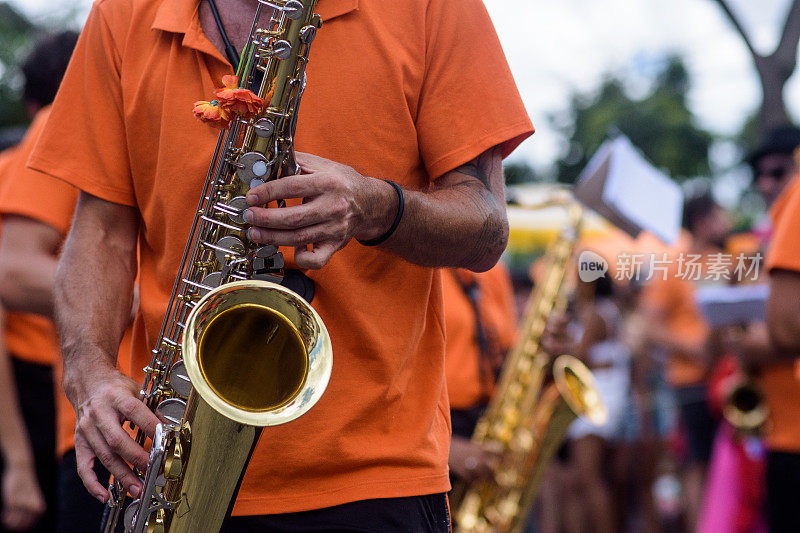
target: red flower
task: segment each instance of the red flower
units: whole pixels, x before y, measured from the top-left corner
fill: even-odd
[[[196,119],[201,121],[223,129],[228,127],[230,120],[230,114],[225,108],[221,107],[217,100],[211,101],[198,101],[194,103],[193,113]]]
[[[216,95],[219,102],[220,107],[245,119],[251,119],[261,113],[264,104],[264,100],[248,89],[238,88],[238,80],[237,76],[227,75],[223,77],[224,87],[216,91]]]

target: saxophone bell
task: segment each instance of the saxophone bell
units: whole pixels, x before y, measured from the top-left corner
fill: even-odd
[[[739,436],[762,436],[766,427],[769,414],[763,393],[751,378],[740,378],[732,383],[726,395],[723,407],[723,417],[735,430]]]
[[[246,465],[259,437],[261,428],[290,422],[306,413],[321,397],[328,383],[332,367],[332,347],[326,328],[314,309],[289,289],[267,281],[247,280],[225,284],[209,292],[199,301],[188,317],[182,343],[183,362],[194,389],[188,399],[185,414],[179,424],[159,426],[151,448],[150,467],[146,475],[143,496],[131,504],[134,509],[146,502],[148,506],[126,513],[127,530],[134,533],[219,531],[232,504]]]

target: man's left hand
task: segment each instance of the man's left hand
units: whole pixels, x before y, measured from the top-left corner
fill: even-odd
[[[295,262],[299,267],[317,269],[325,265],[336,251],[342,248],[354,237],[364,240],[376,238],[387,231],[396,213],[397,197],[391,185],[380,180],[363,176],[351,167],[313,155],[298,152],[295,157],[302,173],[267,182],[254,188],[247,193],[248,208],[244,217],[251,226],[248,236],[252,242],[295,247]],[[302,197],[303,204],[281,208],[265,208],[268,202]]]

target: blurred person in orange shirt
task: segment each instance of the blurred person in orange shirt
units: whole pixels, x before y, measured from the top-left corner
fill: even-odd
[[[0,470],[2,474],[0,486],[0,531],[24,531],[35,525],[47,508],[37,474],[37,464],[29,431],[27,425],[29,421],[23,415],[19,397],[17,383],[21,381],[16,368],[19,364],[9,356],[5,340],[6,312],[0,307]],[[5,177],[16,149],[11,147],[0,154],[0,181]],[[12,315],[12,321],[17,318]]]
[[[10,422],[16,429],[11,435],[14,439],[11,454],[6,453],[1,491],[3,504],[2,524],[7,530],[55,532],[57,497],[55,406],[56,397],[53,368],[59,358],[55,329],[49,319],[52,315],[52,287],[57,255],[71,218],[78,191],[63,184],[28,181],[29,175],[34,173],[26,169],[27,160],[46,121],[50,105],[55,95],[77,39],[76,32],[63,32],[44,38],[38,43],[21,66],[25,80],[23,95],[26,108],[33,121],[20,144],[8,153],[0,170],[0,213],[2,217],[2,238],[0,242],[0,300],[7,311],[4,324],[5,348],[11,360],[2,364],[4,399],[0,415],[4,425]],[[9,194],[11,190],[22,187],[22,194]],[[24,427],[20,428],[18,420],[24,420]],[[33,211],[42,216],[31,218]]]
[[[30,359],[35,355],[52,365],[52,385],[21,392],[37,407],[55,401],[55,419],[42,417],[34,423],[49,434],[47,439],[38,438],[31,432],[34,447],[47,445],[46,455],[47,475],[56,486],[56,502],[47,502],[56,522],[40,530],[61,533],[81,533],[97,528],[104,507],[84,490],[76,469],[74,434],[76,415],[61,386],[62,362],[57,335],[52,323],[54,274],[63,242],[71,223],[79,191],[64,182],[28,168],[27,162],[49,117],[51,104],[78,36],[76,32],[63,32],[43,39],[35,48],[23,68],[26,78],[26,96],[29,111],[35,113],[34,119],[21,143],[14,150],[7,167],[0,171],[0,215],[2,219],[2,239],[0,243],[0,300],[10,310],[8,332],[10,352],[22,354],[21,358]],[[120,346],[120,361],[124,363],[129,357],[129,336],[127,332]],[[99,462],[94,468],[100,479],[108,480],[108,473]],[[16,495],[20,499],[26,494],[20,490]]]
[[[470,442],[477,421],[485,409],[494,391],[495,381],[501,370],[505,355],[515,341],[517,316],[515,310],[510,276],[504,264],[500,263],[483,274],[461,269],[448,269],[443,272],[443,293],[445,317],[445,375],[450,406],[452,430],[449,464],[452,473],[461,480],[471,481],[477,478],[490,478],[496,457],[496,450]]]
[[[693,530],[698,519],[703,492],[706,467],[709,460],[717,423],[710,410],[707,399],[706,379],[713,360],[707,345],[710,331],[695,299],[695,276],[681,271],[685,264],[673,256],[667,274],[653,276],[642,291],[640,308],[646,328],[642,330],[646,344],[667,352],[666,379],[673,390],[679,411],[679,420],[687,438],[688,460],[683,477],[686,507],[686,521]],[[726,239],[731,231],[731,222],[725,210],[718,205],[708,193],[687,200],[684,207],[683,224],[691,237],[687,248],[681,257],[698,257],[701,264],[714,254],[723,253]]]
[[[2,219],[2,239],[0,243],[0,299],[10,310],[10,343],[12,353],[35,354],[52,362],[52,389],[46,399],[55,401],[55,447],[48,446],[48,457],[54,457],[58,464],[55,514],[55,530],[59,533],[80,533],[96,528],[104,507],[84,490],[76,469],[74,434],[76,415],[61,386],[62,362],[57,335],[52,323],[54,275],[63,241],[68,231],[78,196],[78,190],[61,181],[25,167],[28,157],[48,117],[50,109],[47,105],[38,112],[24,139],[15,152],[14,163],[0,185],[0,215]],[[129,336],[127,332],[120,345],[120,362],[128,360]],[[108,480],[108,473],[99,462],[94,468],[101,479]],[[53,417],[36,421],[37,425],[48,425],[48,432],[53,432]],[[44,196],[31,195],[31,191],[48,191]],[[44,397],[43,390],[34,390],[34,395]],[[36,439],[35,444],[41,445],[45,440]],[[19,313],[25,320],[15,318]]]
[[[749,349],[743,350],[749,364],[760,371],[758,383],[765,397],[770,416],[767,432],[767,518],[770,531],[779,533],[800,530],[800,516],[797,512],[797,496],[800,492],[800,380],[795,370],[800,352],[800,282],[800,238],[797,233],[800,222],[800,181],[795,178],[784,189],[772,206],[770,213],[773,225],[772,237],[767,250],[766,267],[769,274],[770,294],[767,306],[767,339],[761,342],[750,339]]]

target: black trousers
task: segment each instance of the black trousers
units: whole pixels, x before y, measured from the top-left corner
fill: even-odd
[[[95,533],[99,531],[104,505],[93,497],[85,488],[77,472],[75,449],[72,449],[65,453],[58,466],[58,482],[57,533]],[[107,470],[96,459],[95,464],[95,471],[101,484],[107,485],[110,476]]]
[[[27,531],[31,533],[51,533],[55,531],[56,487],[55,430],[55,412],[52,370],[50,366],[37,364],[21,360],[12,356],[11,361],[16,382],[22,415],[32,446],[38,482],[45,498],[47,509],[35,526]],[[4,533],[7,531],[0,525],[0,532]]]
[[[766,476],[767,490],[767,519],[770,533],[795,533],[800,532],[800,464],[800,454],[770,451],[767,456],[767,472]]]
[[[450,533],[450,517],[446,495],[442,493],[423,496],[364,500],[316,510],[275,515],[234,517],[230,517],[222,529],[222,533],[296,533],[311,532],[412,533]]]

